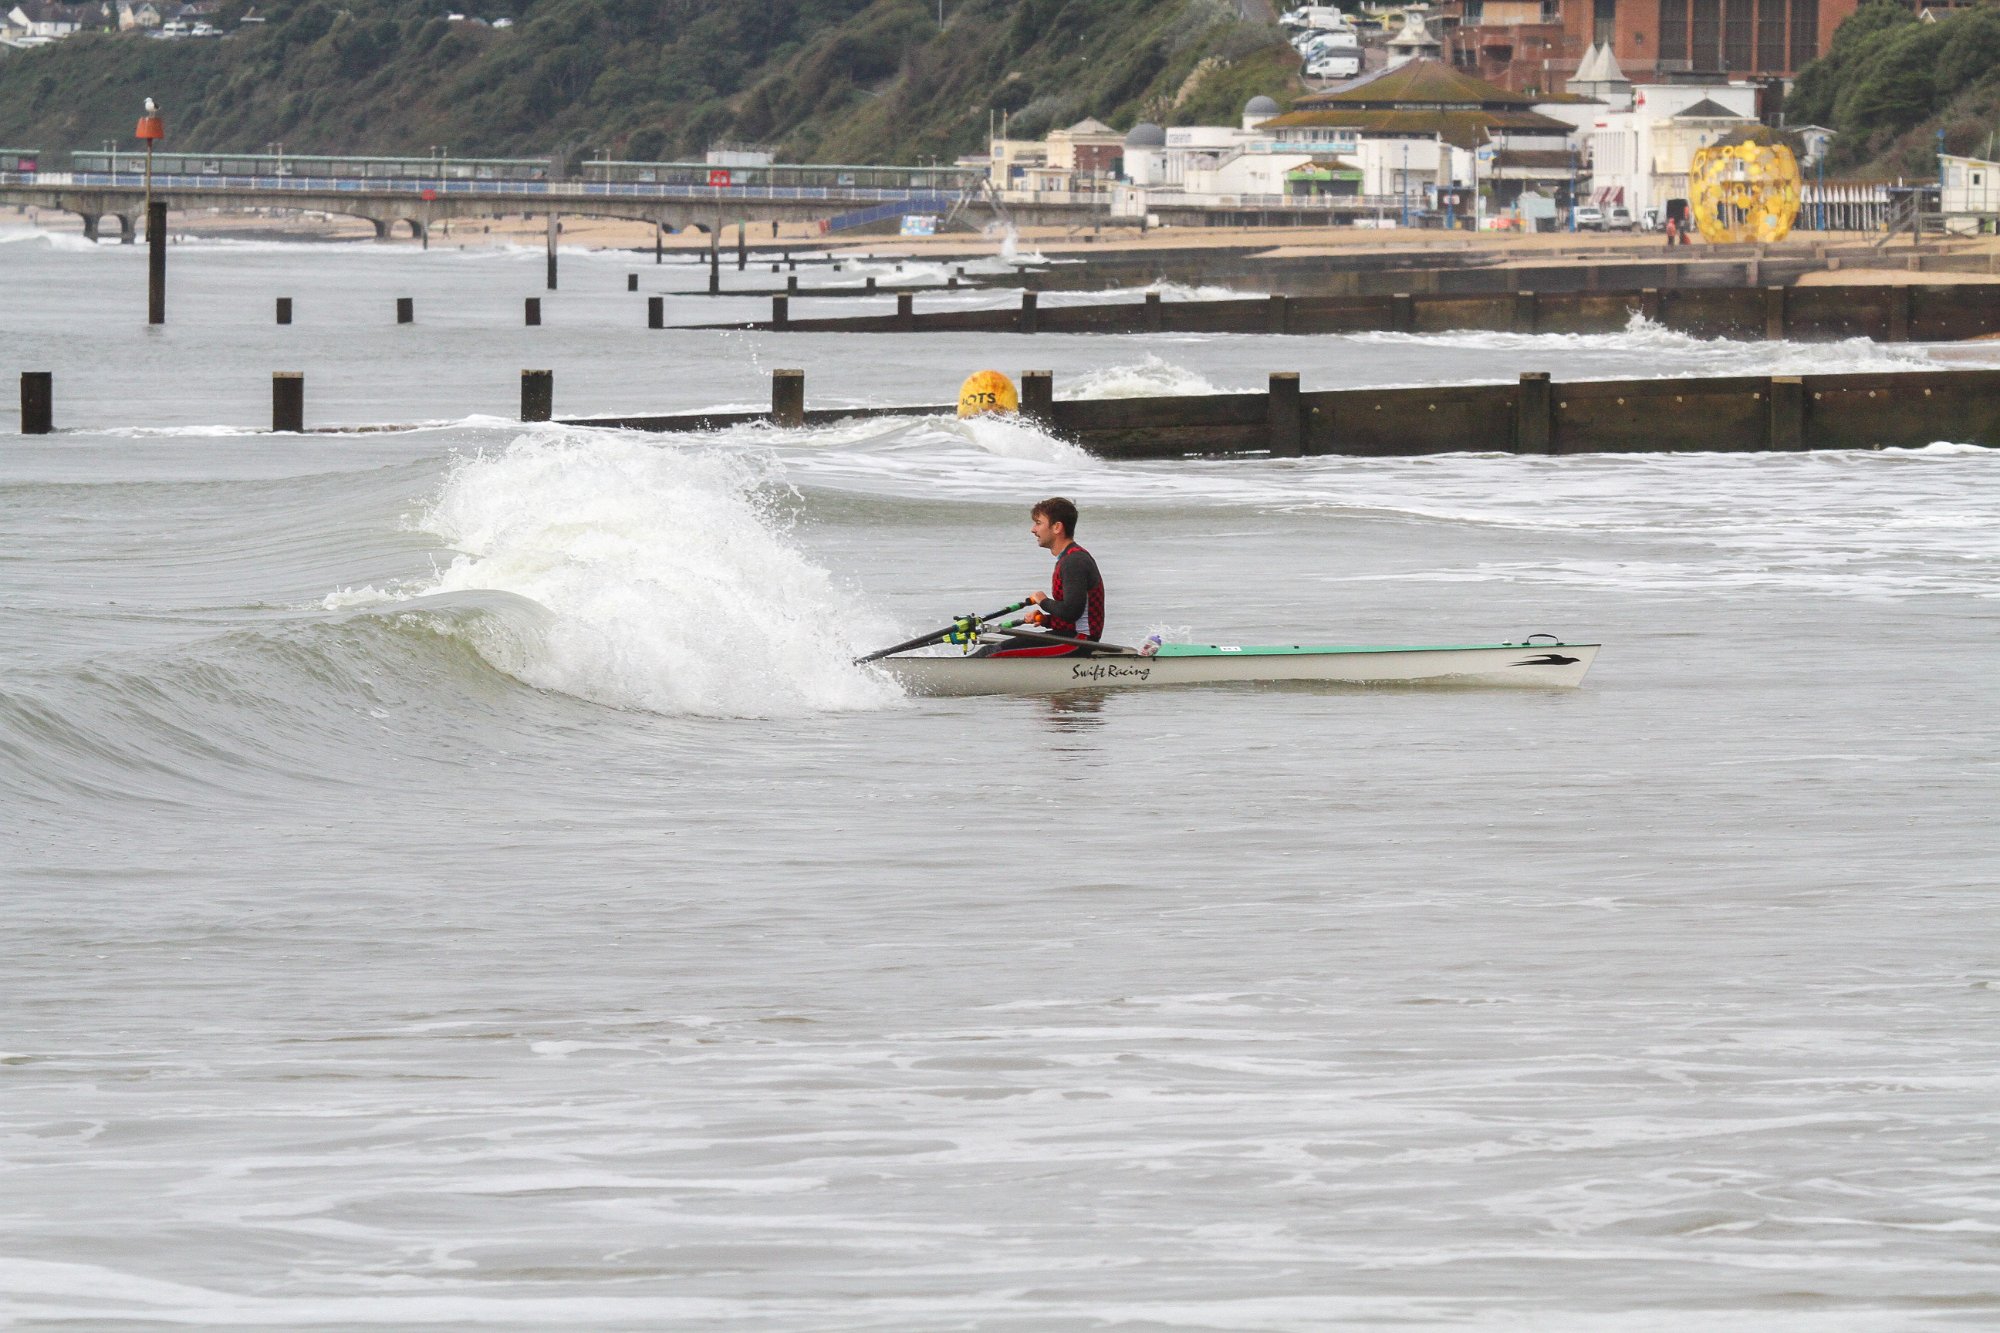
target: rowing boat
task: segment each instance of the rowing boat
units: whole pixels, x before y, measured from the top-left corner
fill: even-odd
[[[912,693],[929,696],[1062,693],[1070,691],[1236,683],[1416,684],[1552,688],[1580,686],[1600,645],[1539,642],[1483,645],[1393,647],[1162,645],[1150,656],[1127,649],[1088,656],[1051,657],[885,656],[871,662]]]

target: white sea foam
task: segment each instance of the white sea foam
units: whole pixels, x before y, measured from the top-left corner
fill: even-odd
[[[48,230],[33,224],[14,224],[0,227],[0,245],[22,245],[62,251],[92,251],[99,248],[98,244],[76,233]]]
[[[851,658],[884,630],[856,622],[856,607],[787,540],[770,498],[779,481],[772,463],[754,453],[691,448],[607,433],[555,430],[522,436],[501,453],[460,459],[421,523],[462,553],[418,594],[495,590],[523,596],[549,613],[541,623],[505,616],[442,622],[496,666],[529,684],[606,704],[680,714],[762,716],[881,706],[895,696],[882,682],[852,667]],[[354,605],[354,594],[338,594],[342,606]]]
[[[1199,395],[1225,392],[1198,373],[1149,353],[1143,360],[1086,372],[1059,386],[1058,398],[1081,400],[1143,397],[1167,395]]]

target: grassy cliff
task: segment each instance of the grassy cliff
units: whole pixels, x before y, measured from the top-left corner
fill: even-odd
[[[914,162],[982,146],[990,115],[1009,112],[1018,137],[1094,115],[1122,128],[1140,117],[1171,123],[1233,119],[1248,95],[1294,96],[1297,64],[1275,27],[1241,20],[1235,0],[944,0],[941,27],[937,0],[469,0],[468,15],[516,20],[510,29],[445,21],[437,7],[411,0],[277,0],[258,9],[268,20],[219,41],[157,41],[129,35],[85,36],[0,59],[0,142],[52,151],[97,147],[104,138],[128,139],[142,98],[154,95],[168,113],[169,145],[250,151],[281,140],[291,152],[426,154],[436,144],[458,155],[597,155],[646,159],[695,155],[719,138],[775,144],[789,160]],[[246,0],[234,0],[221,21],[230,27]]]
[[[1988,156],[2000,136],[2000,9],[1980,7],[1953,12],[1933,23],[1919,22],[1904,5],[1877,0],[1864,5],[1837,30],[1828,55],[1801,71],[1785,109],[1788,124],[1821,124],[1839,130],[1828,163],[1829,171],[1873,177],[1935,177],[1938,130],[1943,130],[1946,152]]]

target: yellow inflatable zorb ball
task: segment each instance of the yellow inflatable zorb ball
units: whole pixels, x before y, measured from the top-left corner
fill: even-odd
[[[962,385],[958,401],[957,416],[967,418],[994,412],[1019,412],[1019,400],[1015,386],[1005,374],[990,369],[973,373]]]

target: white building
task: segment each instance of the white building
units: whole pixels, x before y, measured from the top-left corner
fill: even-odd
[[[1585,128],[1590,176],[1589,200],[1603,207],[1624,207],[1637,217],[1649,210],[1664,209],[1668,200],[1688,198],[1688,175],[1694,153],[1737,131],[1756,126],[1756,88],[1748,84],[1701,85],[1653,84],[1636,88],[1629,110],[1604,109]]]
[[[1975,158],[1946,155],[1942,157],[1943,171],[1940,204],[1947,230],[1957,232],[1977,232],[2000,224],[2000,162]]]

